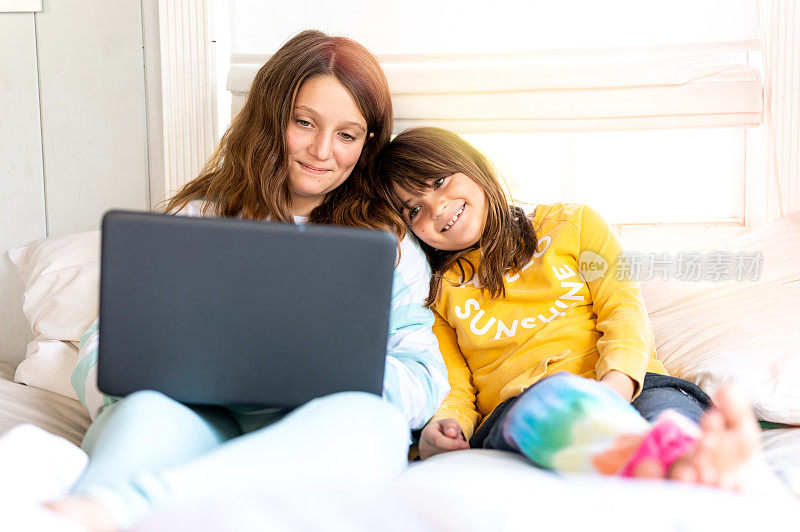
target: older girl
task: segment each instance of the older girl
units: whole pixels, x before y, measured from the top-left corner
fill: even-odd
[[[344,393],[318,399],[289,413],[183,405],[153,391],[136,392],[118,402],[98,394],[85,384],[96,363],[97,327],[93,326],[83,339],[88,355],[80,361],[73,377],[77,393],[94,413],[101,411],[82,442],[91,462],[67,499],[48,504],[50,509],[75,519],[94,531],[130,527],[153,509],[168,502],[220,490],[242,489],[262,483],[302,483],[382,478],[396,474],[405,465],[409,430],[423,426],[448,392],[447,374],[431,329],[433,317],[423,304],[430,272],[420,251],[409,239],[403,239],[395,272],[383,402],[365,393]],[[311,222],[384,229],[400,234],[403,221],[367,194],[375,157],[389,139],[392,126],[392,107],[386,79],[376,59],[365,48],[350,40],[307,30],[288,41],[256,74],[246,102],[198,178],[187,184],[169,201],[166,211],[190,215],[211,215],[298,223]]]

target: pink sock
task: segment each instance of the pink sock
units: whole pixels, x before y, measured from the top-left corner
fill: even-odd
[[[628,463],[619,474],[624,477],[632,477],[637,465],[645,460],[656,460],[661,463],[665,471],[676,461],[694,448],[701,435],[700,429],[698,425],[684,416],[673,410],[667,410],[660,415]]]

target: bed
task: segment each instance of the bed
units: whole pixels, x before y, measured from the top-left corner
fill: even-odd
[[[79,401],[48,391],[13,382],[15,366],[9,363],[0,363],[0,435],[15,426],[24,423],[29,423],[62,437],[74,444],[79,445],[90,423],[90,419],[86,410]]]
[[[441,456],[413,466],[396,481],[378,486],[355,486],[342,479],[342,485],[286,490],[271,485],[256,493],[221,494],[213,500],[191,501],[165,509],[139,528],[146,531],[173,530],[179,526],[195,530],[260,530],[269,524],[280,530],[440,530],[529,529],[533,523],[567,529],[590,526],[596,529],[626,529],[618,521],[663,530],[751,529],[759,526],[773,530],[796,528],[800,483],[800,331],[800,213],[794,213],[730,243],[722,251],[732,254],[763,253],[763,267],[757,280],[688,281],[675,279],[642,278],[642,291],[653,323],[658,353],[670,372],[692,381],[711,394],[724,382],[731,382],[749,394],[763,426],[763,451],[768,464],[797,499],[780,502],[755,495],[741,496],[716,490],[618,479],[552,475],[532,467],[519,457],[490,451],[470,450]],[[35,337],[20,364],[0,362],[0,435],[21,424],[32,424],[78,445],[91,420],[69,383],[71,371],[80,360],[79,338],[97,316],[98,231],[36,241],[8,253],[25,287],[24,311]],[[21,450],[18,457],[0,455],[0,470],[7,472],[10,459],[33,464],[38,458],[33,450]],[[5,491],[14,487],[6,474]]]
[[[645,521],[649,531],[753,530],[760,526],[770,530],[795,530],[798,507],[757,496],[741,496],[716,490],[659,483],[570,475],[559,477],[532,467],[524,458],[496,451],[468,450],[439,456],[422,463],[413,464],[396,482],[367,486],[349,484],[345,479],[341,486],[317,486],[288,490],[266,485],[263,490],[238,493],[225,493],[211,499],[182,502],[155,515],[135,530],[153,532],[183,529],[202,531],[258,531],[267,529],[317,531],[432,530],[529,530],[533,524],[565,530],[614,530],[639,529]],[[0,433],[22,423],[31,423],[77,444],[90,420],[80,401],[12,382],[13,366],[3,363],[0,367]],[[800,497],[800,428],[764,429],[764,453],[771,466]],[[32,456],[19,456],[21,460],[32,460]],[[62,476],[60,480],[66,485],[69,479]]]

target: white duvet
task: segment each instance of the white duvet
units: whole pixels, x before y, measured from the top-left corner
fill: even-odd
[[[497,451],[464,451],[446,454],[412,467],[395,482],[366,486],[311,486],[302,490],[285,491],[276,486],[253,492],[225,495],[209,500],[184,503],[164,511],[137,527],[137,532],[164,532],[177,530],[296,531],[531,531],[679,531],[797,530],[799,505],[795,502],[781,502],[757,496],[746,497],[713,489],[683,487],[675,484],[583,476],[560,477],[531,467],[523,459]]]
[[[580,475],[559,476],[530,466],[524,458],[497,451],[474,450],[446,454],[410,467],[403,475],[391,482],[363,485],[347,483],[287,489],[265,483],[264,489],[221,493],[210,499],[182,501],[159,512],[136,528],[139,532],[164,532],[178,530],[207,531],[421,531],[614,530],[682,531],[737,530],[796,530],[800,503],[757,495],[744,496],[709,488],[686,487],[678,484]],[[87,457],[77,446],[32,425],[20,425],[0,437],[0,505],[10,522],[20,523],[14,508],[60,496],[79,475]],[[45,460],[31,460],[35,452]]]
[[[559,477],[532,467],[521,457],[494,451],[471,450],[441,456],[412,466],[396,481],[379,485],[357,485],[315,486],[289,490],[266,483],[258,492],[222,493],[209,500],[185,501],[165,509],[137,528],[145,532],[184,530],[203,531],[320,530],[397,531],[502,530],[679,530],[683,531],[744,530],[800,530],[800,508],[796,502],[776,500],[756,494],[745,497],[716,490],[622,479],[581,476]],[[75,445],[88,425],[88,418],[77,401],[39,390],[28,388],[0,378],[0,515],[0,530],[14,520],[7,514],[25,501],[40,501],[60,496],[77,477],[86,462],[86,455]],[[764,452],[768,462],[800,493],[800,429],[765,430]],[[19,424],[25,417],[46,430]]]

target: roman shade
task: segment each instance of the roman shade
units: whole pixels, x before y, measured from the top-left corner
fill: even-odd
[[[762,84],[759,70],[747,64],[748,52],[759,51],[758,40],[732,42],[596,49],[476,54],[416,54],[379,56],[391,89],[394,106],[396,132],[418,124],[444,127],[461,133],[618,130],[700,127],[745,127],[759,125],[763,109]],[[232,116],[241,108],[254,75],[269,55],[233,54],[227,84],[232,94]]]

